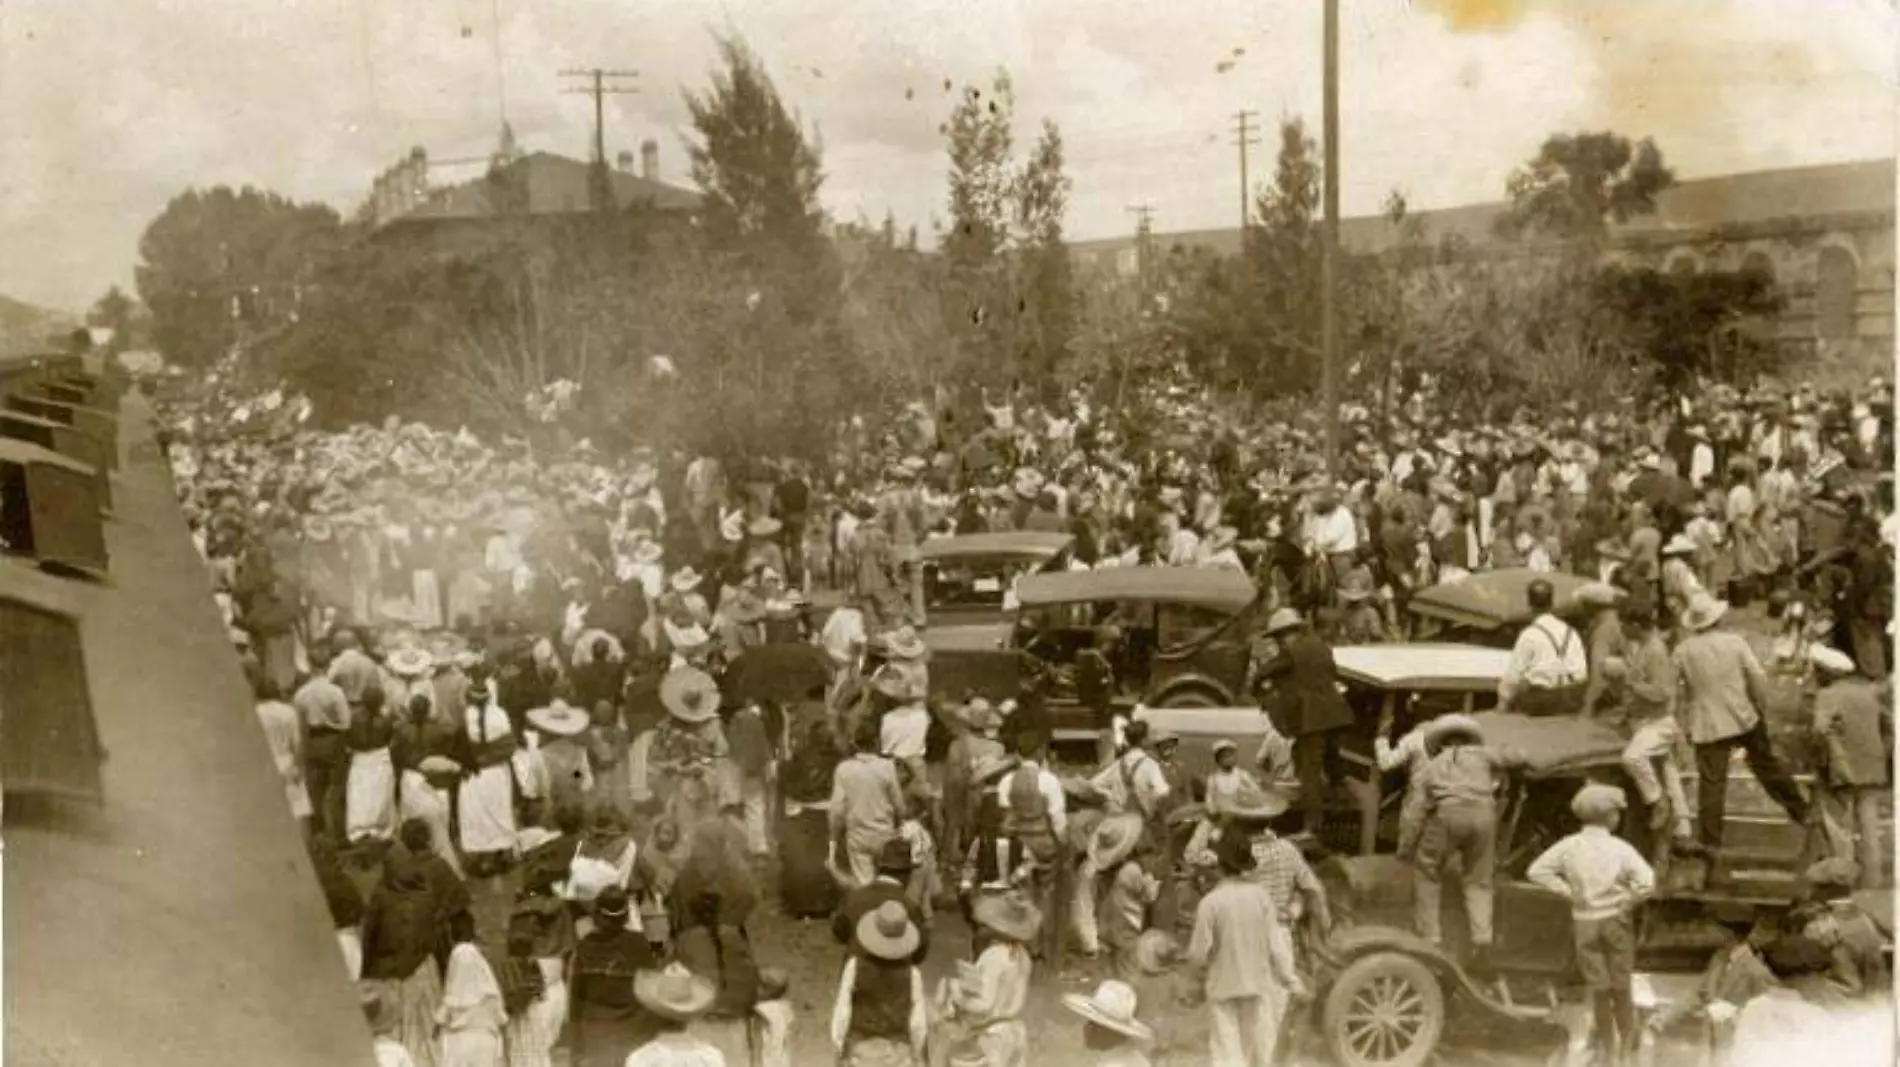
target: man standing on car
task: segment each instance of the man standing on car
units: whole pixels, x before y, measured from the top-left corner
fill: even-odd
[[[1267,637],[1279,643],[1279,650],[1261,669],[1261,679],[1273,688],[1267,699],[1267,710],[1281,732],[1293,740],[1294,764],[1300,783],[1300,797],[1308,832],[1320,832],[1327,782],[1337,780],[1338,732],[1352,725],[1352,713],[1340,689],[1332,648],[1315,634],[1296,610],[1282,607],[1271,614],[1266,627]]]
[[[1533,618],[1516,639],[1506,671],[1498,685],[1498,711],[1515,711],[1534,716],[1547,716],[1580,711],[1589,677],[1589,664],[1584,640],[1572,626],[1554,614],[1555,590],[1549,581],[1540,578],[1528,583],[1525,596]]]
[[[1766,674],[1743,635],[1717,628],[1730,605],[1705,594],[1685,607],[1680,622],[1686,635],[1671,655],[1682,694],[1681,717],[1689,741],[1694,748],[1700,785],[1697,798],[1697,843],[1719,855],[1709,877],[1710,883],[1724,880],[1719,853],[1724,825],[1729,766],[1733,749],[1741,746],[1753,775],[1772,799],[1783,808],[1798,827],[1807,825],[1808,801],[1773,750],[1761,709],[1765,706]]]

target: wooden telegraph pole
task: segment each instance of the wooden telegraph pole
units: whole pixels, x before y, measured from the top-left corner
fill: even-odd
[[[1325,457],[1329,473],[1337,475],[1340,446],[1339,403],[1340,352],[1339,348],[1337,282],[1339,251],[1339,209],[1340,167],[1338,89],[1339,0],[1324,0],[1323,48],[1324,52],[1323,110],[1324,157],[1323,166],[1322,289],[1322,393],[1326,438]]]

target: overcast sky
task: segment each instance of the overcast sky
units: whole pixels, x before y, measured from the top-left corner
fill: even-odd
[[[658,138],[665,177],[685,184],[681,88],[705,83],[715,31],[737,31],[761,54],[786,99],[824,136],[827,205],[839,218],[895,216],[928,232],[945,199],[941,124],[959,86],[1007,66],[1017,86],[1019,142],[1046,116],[1064,129],[1074,185],[1067,232],[1077,240],[1128,232],[1130,204],[1152,204],[1160,231],[1232,225],[1238,214],[1237,156],[1229,132],[1236,108],[1319,121],[1321,0],[329,0],[0,0],[0,295],[81,309],[113,282],[130,281],[139,232],[174,193],[191,184],[249,183],[352,210],[376,172],[414,144],[440,159],[486,155],[505,111],[525,146],[583,156],[589,151],[590,102],[562,92],[562,67],[635,67],[643,93],[608,100],[609,154]],[[1343,194],[1346,213],[1373,212],[1394,187],[1424,208],[1498,197],[1506,176],[1549,132],[1604,128],[1656,139],[1681,176],[1894,155],[1896,16],[1889,0],[1343,0]],[[1271,138],[1254,154],[1255,179],[1271,170]]]

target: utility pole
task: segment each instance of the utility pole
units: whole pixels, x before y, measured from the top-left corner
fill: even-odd
[[[1339,0],[1324,0],[1323,38],[1324,62],[1323,90],[1323,132],[1324,136],[1322,258],[1322,394],[1326,424],[1326,462],[1329,473],[1337,477],[1340,446],[1339,419],[1339,387],[1340,363],[1337,297],[1337,274],[1339,251],[1340,140],[1338,106]]]
[[[1249,174],[1249,145],[1259,144],[1258,127],[1250,127],[1251,121],[1258,113],[1247,109],[1235,112],[1235,142],[1238,146],[1239,158],[1241,225],[1243,233],[1250,222],[1252,213]]]
[[[561,77],[586,79],[590,84],[584,87],[569,87],[562,92],[592,95],[594,107],[594,205],[597,210],[607,210],[612,206],[611,191],[607,176],[608,163],[604,143],[604,96],[609,95],[629,95],[639,93],[639,88],[624,84],[614,84],[610,79],[624,80],[638,78],[638,70],[609,70],[600,68],[563,70],[559,72]]]
[[[1141,204],[1127,207],[1127,211],[1136,216],[1136,246],[1138,273],[1142,298],[1145,304],[1148,297],[1148,292],[1152,220],[1155,210],[1151,205]]]

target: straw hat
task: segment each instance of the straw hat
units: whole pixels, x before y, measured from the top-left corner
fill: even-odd
[[[1289,809],[1289,802],[1283,794],[1253,787],[1244,789],[1233,798],[1220,806],[1221,814],[1230,820],[1241,823],[1259,823],[1279,817]]]
[[[735,510],[722,516],[719,525],[720,534],[723,540],[730,543],[736,543],[744,539],[745,525],[744,514],[742,510]]]
[[[1627,805],[1626,795],[1622,789],[1615,786],[1599,783],[1589,783],[1578,790],[1571,800],[1571,810],[1576,817],[1585,821],[1595,821],[1625,809]]]
[[[1141,934],[1135,947],[1135,961],[1139,970],[1150,976],[1160,974],[1168,970],[1180,956],[1182,946],[1174,936],[1162,930],[1150,929]]]
[[[525,718],[537,729],[554,736],[563,737],[576,736],[586,731],[592,723],[587,713],[576,707],[562,703],[527,711]]]
[[[663,970],[643,970],[635,975],[633,984],[636,1000],[649,1011],[663,1018],[678,1021],[686,1021],[703,1014],[713,1005],[717,996],[716,986],[678,963],[671,963]]]
[[[894,661],[909,662],[922,659],[928,654],[928,648],[912,627],[905,625],[882,636],[880,640],[886,656]]]
[[[1118,1033],[1144,1043],[1152,1040],[1154,1036],[1152,1029],[1135,1018],[1137,995],[1133,988],[1121,981],[1107,980],[1099,985],[1093,995],[1065,994],[1062,999],[1064,1007],[1096,1026]]]
[[[1592,607],[1614,607],[1623,597],[1622,591],[1606,582],[1589,582],[1582,586],[1575,592],[1574,597],[1579,604]]]
[[[1713,627],[1725,616],[1730,607],[1728,602],[1706,594],[1696,598],[1683,612],[1680,620],[1683,628],[1691,632],[1701,632]]]
[[[888,900],[858,919],[855,931],[857,944],[866,954],[878,959],[892,962],[910,960],[921,943],[921,934],[902,901]]]
[[[910,677],[906,671],[894,664],[886,664],[873,673],[869,681],[873,689],[887,697],[901,701],[910,700],[913,689]]]
[[[1133,853],[1142,836],[1143,820],[1138,813],[1121,813],[1107,816],[1096,827],[1088,842],[1087,850],[1094,869],[1098,871],[1110,871]]]
[[[1811,864],[1803,873],[1803,880],[1811,886],[1854,887],[1860,883],[1860,867],[1855,861],[1841,857],[1833,857]]]
[[[1297,628],[1303,624],[1303,618],[1296,609],[1283,607],[1277,609],[1269,616],[1265,628],[1265,633],[1270,636],[1292,629]]]
[[[1662,546],[1660,554],[1665,557],[1677,555],[1689,555],[1694,553],[1696,549],[1695,543],[1685,535],[1678,533]]]
[[[1018,893],[1006,892],[981,897],[972,907],[972,920],[975,926],[986,929],[1003,938],[1020,943],[1033,942],[1041,930],[1042,916],[1038,909]]]
[[[660,701],[671,716],[685,723],[703,723],[717,717],[720,700],[718,686],[709,674],[694,667],[684,667],[669,672],[662,680],[659,691]]]
[[[754,538],[766,538],[774,536],[780,532],[783,527],[781,521],[769,516],[763,516],[750,523],[747,528],[747,533]]]
[[[1481,743],[1483,739],[1482,729],[1477,721],[1471,716],[1459,713],[1450,713],[1432,720],[1424,727],[1423,740],[1429,750],[1435,750],[1454,737],[1464,737]]]
[[[631,556],[633,561],[637,565],[650,565],[660,562],[664,555],[664,548],[660,543],[649,539],[642,541],[634,546]]]
[[[703,579],[701,575],[691,566],[687,566],[675,573],[669,580],[669,585],[673,591],[683,594],[692,592],[698,589]]]
[[[434,658],[427,650],[417,646],[404,646],[393,651],[386,656],[385,665],[393,673],[402,678],[418,678],[431,672],[435,665]]]
[[[1816,644],[1808,648],[1808,658],[1811,665],[1819,671],[1832,674],[1852,674],[1856,669],[1855,661],[1848,654],[1828,646]]]

